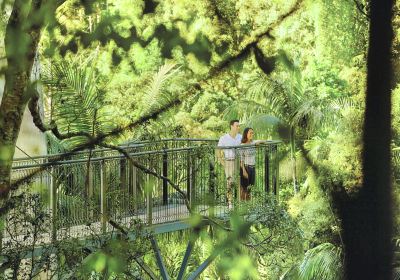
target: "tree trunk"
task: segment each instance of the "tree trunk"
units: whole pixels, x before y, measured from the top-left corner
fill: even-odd
[[[351,199],[341,207],[340,212],[343,224],[343,235],[345,247],[345,262],[346,278],[351,280],[364,279],[392,279],[391,269],[392,253],[391,239],[392,235],[392,216],[391,201],[392,197],[391,182],[391,163],[390,152],[391,130],[391,80],[392,74],[390,58],[391,54],[391,45],[393,34],[391,23],[393,0],[370,0],[370,34],[369,40],[367,86],[363,141],[363,185],[358,195]]]
[[[0,108],[0,185],[0,199],[2,200],[7,198],[10,188],[10,179],[12,161],[15,149],[15,145],[21,124],[24,111],[27,105],[27,98],[24,97],[25,89],[29,80],[29,76],[25,73],[20,71],[16,73],[12,73],[15,77],[6,77],[5,89]]]
[[[27,91],[30,81],[30,76],[32,69],[40,38],[40,32],[42,27],[40,23],[31,24],[28,28],[24,27],[28,20],[32,20],[41,6],[41,0],[35,0],[31,2],[30,12],[27,19],[22,16],[22,11],[27,4],[21,0],[15,0],[11,14],[7,25],[5,37],[5,46],[7,61],[7,70],[5,76],[5,86],[3,95],[0,106],[0,209],[4,206],[10,192],[11,174],[11,170],[12,162],[15,150],[15,146],[21,125],[24,111],[30,98]],[[17,41],[22,39],[28,40],[27,50],[24,56],[19,55],[15,50]]]

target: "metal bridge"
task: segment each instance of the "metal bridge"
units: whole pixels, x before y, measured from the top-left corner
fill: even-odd
[[[224,168],[218,155],[217,140],[193,139],[166,139],[158,141],[136,142],[121,146],[116,149],[97,149],[76,153],[68,156],[58,155],[19,159],[14,160],[12,171],[12,181],[25,180],[21,187],[12,194],[16,197],[21,196],[21,204],[9,214],[2,240],[2,248],[20,247],[22,243],[27,245],[35,239],[36,244],[44,244],[58,241],[73,237],[84,238],[94,234],[105,234],[115,231],[115,224],[128,229],[139,223],[155,233],[163,233],[190,228],[188,218],[195,213],[207,217],[226,219],[229,215],[227,199],[228,186]],[[240,153],[245,149],[253,149],[256,159],[256,176],[255,185],[251,187],[251,198],[245,205],[265,203],[265,197],[270,193],[277,195],[279,190],[278,171],[279,173],[278,154],[279,141],[267,141],[263,144],[248,146],[223,147],[235,152],[234,192],[234,209],[245,203],[240,200],[240,180],[239,175]],[[42,226],[39,237],[30,236],[32,225],[16,218],[21,214],[33,213],[40,203],[45,213],[42,217]]]

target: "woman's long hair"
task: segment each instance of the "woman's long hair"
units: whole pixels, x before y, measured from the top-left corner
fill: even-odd
[[[243,136],[241,142],[242,143],[247,143],[248,139],[248,133],[250,130],[254,130],[250,127],[246,127],[243,132]]]

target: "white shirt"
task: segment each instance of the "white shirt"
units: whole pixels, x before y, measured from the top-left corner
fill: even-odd
[[[238,133],[234,139],[229,133],[224,135],[219,139],[218,146],[218,147],[235,146],[239,146],[241,143],[242,135]],[[225,160],[231,160],[235,158],[235,149],[223,149],[225,158]]]
[[[240,150],[241,161],[246,165],[252,165],[254,166],[256,162],[256,154],[255,141],[252,141],[249,143]]]

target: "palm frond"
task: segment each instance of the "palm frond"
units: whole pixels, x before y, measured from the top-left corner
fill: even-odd
[[[180,67],[176,67],[176,64],[171,64],[167,63],[160,67],[157,73],[154,74],[149,84],[146,88],[143,100],[144,110],[146,112],[150,112],[156,109],[172,99],[174,97],[162,91],[167,80],[173,76],[179,71]]]
[[[48,96],[52,101],[52,109],[53,113],[52,118],[56,123],[59,129],[63,133],[68,133],[85,132],[96,135],[103,131],[103,126],[108,123],[106,115],[101,112],[102,103],[101,92],[97,86],[97,79],[93,68],[88,65],[83,65],[76,62],[67,63],[66,61],[59,63],[54,63],[44,69],[43,74],[42,82],[47,89]],[[68,146],[71,146],[82,143],[86,139],[81,137],[76,137],[62,141]]]
[[[299,104],[298,108],[293,112],[291,119],[291,124],[300,128],[308,130],[308,132],[319,126],[322,122],[325,115],[322,111],[318,100],[307,100]]]
[[[329,105],[332,109],[333,110],[339,111],[340,110],[350,108],[357,108],[357,109],[361,108],[361,104],[353,99],[353,98],[345,96],[340,96],[342,97],[335,98],[331,101]]]
[[[266,113],[269,109],[266,105],[259,102],[257,102],[253,100],[238,100],[234,102],[224,110],[223,114],[223,118],[227,120],[238,118],[242,119],[246,119],[250,116],[256,113]]]
[[[325,146],[330,144],[326,142],[328,141],[318,136],[315,137],[313,137],[313,139],[305,141],[304,146],[308,153],[311,157],[311,159],[316,160],[321,159],[319,155],[320,155],[320,150]]]
[[[44,134],[46,135],[48,153],[50,154],[54,154],[63,153],[66,151],[66,147],[51,133],[46,132],[48,133]]]
[[[285,141],[289,141],[290,137],[290,125],[286,123],[282,120],[277,117],[272,115],[262,114],[256,114],[258,115],[253,115],[246,121],[246,125],[253,128],[257,133],[263,137],[267,137],[268,136],[273,138],[277,137]]]
[[[344,109],[349,108],[358,108],[359,105],[357,103],[346,97],[330,98],[327,101],[327,98],[317,98],[309,97],[308,99],[304,98],[305,100],[299,103],[297,108],[293,112],[292,116],[290,117],[292,126],[300,127],[308,133],[310,133],[317,129],[324,128],[331,128],[337,121],[341,117],[340,114]]]
[[[295,266],[293,266],[284,273],[279,279],[280,280],[300,280],[300,273],[299,268],[296,264]]]
[[[319,279],[324,280],[339,280],[343,278],[343,269],[341,260],[341,256],[342,250],[334,245],[330,243],[325,243],[307,251],[304,258],[302,262],[299,266],[299,274],[302,280],[308,280]]]
[[[264,130],[272,128],[277,128],[275,127],[282,125],[280,126],[285,125],[283,121],[275,116],[263,114],[257,114],[248,119],[246,123],[247,124],[257,130]]]
[[[397,147],[392,149],[392,159],[395,166],[399,166],[400,164],[400,147]]]

